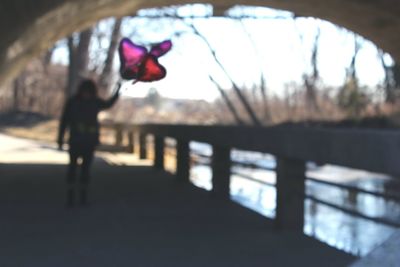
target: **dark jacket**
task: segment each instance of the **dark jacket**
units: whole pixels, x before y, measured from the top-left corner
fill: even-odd
[[[62,114],[60,122],[58,138],[58,144],[62,144],[63,142],[65,132],[68,127],[69,131],[69,145],[72,146],[76,145],[79,146],[96,146],[99,142],[99,130],[98,113],[102,110],[110,108],[115,103],[119,96],[117,91],[109,100],[104,100],[99,98],[87,99],[81,99],[76,96],[72,97],[67,101]]]

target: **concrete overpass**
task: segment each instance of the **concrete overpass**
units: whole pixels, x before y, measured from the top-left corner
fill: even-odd
[[[14,77],[25,65],[31,59],[50,46],[56,41],[73,32],[84,28],[103,18],[111,16],[122,16],[134,14],[137,10],[142,8],[201,2],[213,4],[218,13],[235,5],[249,5],[264,6],[292,11],[301,16],[312,16],[327,20],[347,28],[371,40],[384,50],[392,55],[396,60],[400,60],[400,0],[370,0],[366,1],[354,0],[294,0],[290,1],[276,0],[220,0],[198,1],[189,0],[185,1],[177,0],[83,0],[2,0],[0,4],[0,84]]]

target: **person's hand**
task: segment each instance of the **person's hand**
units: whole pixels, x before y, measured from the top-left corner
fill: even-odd
[[[119,94],[122,86],[122,82],[120,81],[118,81],[116,86],[117,90],[116,88],[116,94]]]

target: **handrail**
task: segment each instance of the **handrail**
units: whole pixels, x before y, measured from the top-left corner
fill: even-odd
[[[394,227],[400,227],[400,223],[383,218],[379,217],[375,217],[369,216],[355,210],[348,208],[343,207],[333,203],[325,201],[310,195],[304,195],[304,198],[310,200],[319,204],[324,205],[348,214],[368,220]],[[232,174],[239,176],[239,177],[252,182],[258,183],[265,186],[272,187],[276,187],[276,184],[263,181],[254,178],[248,175],[238,172],[233,171]],[[381,194],[360,189],[360,192],[386,198],[385,194]],[[349,189],[341,185],[329,182],[328,183],[330,186],[334,186],[341,187],[345,189]],[[325,181],[315,179],[311,178],[305,178],[313,182],[318,182],[325,183]],[[394,196],[389,196],[388,197],[396,200],[400,200]],[[357,191],[357,188],[351,188]]]
[[[400,223],[385,219],[386,218],[377,217],[373,217],[354,210],[337,205],[320,199],[309,195],[304,195],[305,198],[315,202],[341,211],[347,213],[356,217],[359,217],[368,220],[394,227],[398,228],[399,226],[400,228]]]
[[[379,192],[366,190],[361,188],[349,185],[327,181],[307,176],[306,180],[330,186],[341,188],[350,191],[372,195],[376,197],[379,197],[400,202],[400,196],[389,194],[381,193]],[[269,171],[273,171],[276,169],[265,167],[266,166],[261,166],[257,164],[248,163],[244,162],[232,161],[232,165],[241,166],[247,168],[252,168],[264,170]],[[269,183],[264,182],[253,178],[243,173],[237,172],[232,171],[232,173],[241,177],[264,185],[271,186],[275,186],[275,184]],[[209,156],[205,156],[204,154],[198,155],[196,152],[196,156],[199,156],[203,158],[209,158]]]
[[[271,135],[272,139],[277,138],[271,133],[281,130],[293,130],[297,134],[302,131],[305,132],[313,132],[325,133],[330,132],[343,135],[343,139],[347,135],[359,135],[360,138],[371,138],[375,137],[382,142],[381,138],[386,137],[390,139],[396,138],[399,145],[397,153],[400,159],[400,135],[398,131],[388,130],[383,131],[371,130],[354,130],[332,129],[325,129],[298,127],[275,127],[263,128],[259,127],[217,126],[204,126],[182,125],[164,125],[150,124],[138,125],[118,123],[107,123],[102,125],[103,127],[114,128],[121,130],[131,131],[135,129],[144,132],[150,132],[153,134],[160,134],[167,131],[164,136],[176,137],[182,135],[181,131],[185,132],[185,136],[181,138],[202,141],[199,139],[213,139],[221,141],[220,136],[224,137],[224,142],[232,142],[232,140],[237,140],[243,144],[242,135],[238,138],[234,131],[247,132],[247,141],[249,136],[260,135],[260,131]],[[400,201],[400,196],[399,196],[366,190],[352,186],[322,180],[307,176],[307,180],[322,184],[333,186],[351,191],[363,193],[397,201]],[[249,168],[253,168],[271,171],[275,169],[259,165],[259,164],[235,161],[233,159],[232,164]],[[196,156],[203,158],[210,158],[210,156],[200,152],[196,151]],[[213,133],[212,137],[205,135],[201,135],[204,133]],[[231,133],[225,137],[222,133],[229,131]],[[358,157],[366,157],[365,152]],[[349,155],[344,154],[340,156],[345,157]],[[364,149],[367,152],[367,143]],[[380,150],[390,149],[389,147]],[[391,143],[389,139],[387,144]],[[396,166],[400,166],[397,162]],[[194,130],[199,131],[194,133]],[[234,144],[232,147],[236,147]],[[263,147],[260,145],[260,149]]]
[[[374,218],[350,209],[309,196],[305,196],[304,179],[357,192],[369,194],[394,200],[399,200],[397,196],[387,195],[350,186],[306,177],[306,162],[311,161],[319,163],[330,164],[394,175],[400,175],[400,165],[397,160],[400,156],[400,132],[393,130],[372,130],[323,128],[299,126],[294,125],[269,127],[227,126],[173,125],[148,124],[139,125],[127,125],[115,124],[117,145],[124,131],[129,133],[130,146],[134,146],[133,133],[139,133],[139,157],[144,160],[147,156],[146,135],[154,135],[154,166],[158,169],[164,169],[164,158],[165,148],[169,146],[165,144],[165,138],[176,138],[176,157],[177,167],[176,174],[178,181],[189,181],[189,176],[191,156],[189,142],[194,141],[207,143],[213,146],[213,152],[211,156],[200,153],[194,161],[207,160],[203,165],[211,165],[212,171],[212,191],[214,195],[229,200],[229,180],[232,173],[231,168],[232,164],[246,167],[273,170],[277,173],[277,206],[275,222],[277,226],[302,232],[304,223],[304,199],[298,197],[296,192],[303,192],[302,196],[323,204],[363,218],[394,226],[399,223],[389,221],[384,218]],[[232,161],[230,154],[231,149],[262,152],[274,155],[277,159],[277,169],[270,168],[257,164]],[[237,172],[233,173],[255,182],[273,186],[267,182],[261,181]]]
[[[313,182],[322,184],[336,187],[344,189],[355,192],[360,193],[368,194],[377,197],[388,199],[400,202],[400,196],[396,196],[391,194],[386,194],[374,191],[371,191],[363,189],[358,187],[332,182],[319,179],[310,177],[306,177],[307,180]]]
[[[238,172],[232,171],[231,173],[240,177],[241,178],[263,185],[271,187],[276,187],[276,184],[264,181],[257,179],[245,174]]]
[[[142,125],[125,125],[127,129],[134,130],[146,134],[153,134],[182,140],[197,141],[215,145],[252,151],[264,152],[287,158],[343,166],[370,171],[400,176],[400,165],[397,161],[400,157],[400,132],[395,130],[372,130],[323,128],[299,126],[250,127],[244,126],[212,126],[146,124]]]

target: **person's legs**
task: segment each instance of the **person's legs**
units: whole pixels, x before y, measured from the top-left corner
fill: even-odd
[[[93,159],[94,153],[94,147],[86,147],[82,152],[82,164],[81,168],[80,185],[80,201],[82,205],[86,204],[87,203],[88,193],[88,188],[90,181],[90,170]]]
[[[69,151],[69,157],[70,159],[67,171],[67,206],[72,207],[74,204],[75,194],[75,190],[74,190],[76,182],[76,174],[78,159],[78,155],[75,150],[71,147]]]

